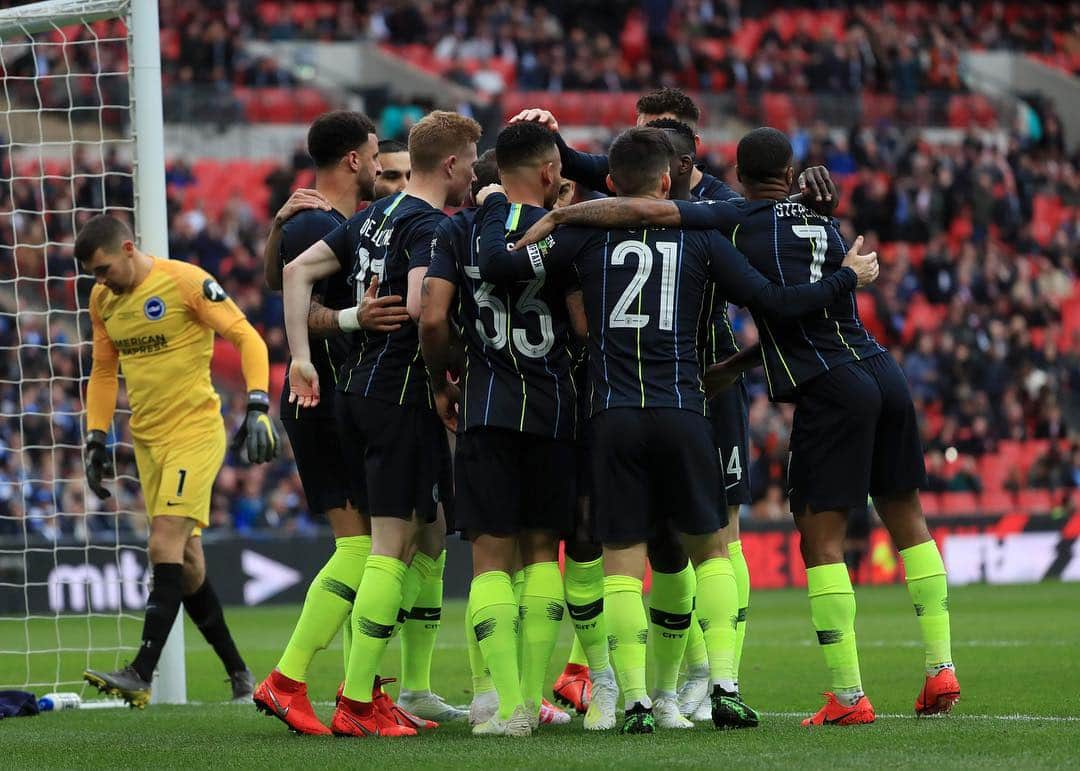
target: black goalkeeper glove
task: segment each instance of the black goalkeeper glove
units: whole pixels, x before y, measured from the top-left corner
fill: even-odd
[[[279,450],[279,438],[269,413],[269,395],[264,391],[256,390],[250,392],[245,420],[233,438],[231,447],[235,451],[245,446],[248,459],[250,463],[266,463],[277,457]]]
[[[84,455],[85,474],[89,488],[99,499],[104,500],[111,497],[111,493],[101,484],[104,477],[113,475],[113,465],[106,446],[106,434],[99,430],[88,431]]]

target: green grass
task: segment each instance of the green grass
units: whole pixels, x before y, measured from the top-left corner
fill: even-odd
[[[298,738],[251,707],[220,703],[228,696],[221,665],[190,623],[186,627],[189,699],[198,703],[184,707],[149,706],[145,711],[109,710],[64,712],[0,723],[0,741],[6,767],[350,767],[377,763],[384,767],[607,767],[684,766],[869,768],[874,767],[1074,766],[1080,723],[1080,585],[1046,584],[1033,586],[956,588],[952,593],[953,647],[964,692],[955,714],[945,719],[915,720],[911,706],[921,682],[922,658],[915,619],[903,587],[859,588],[858,628],[864,684],[880,717],[874,726],[805,730],[798,719],[818,708],[825,683],[824,665],[810,629],[805,595],[797,590],[755,593],[741,679],[745,698],[767,715],[758,730],[722,733],[703,726],[691,732],[663,732],[650,737],[584,734],[578,721],[524,740],[473,739],[463,725],[446,725],[429,735],[403,740]],[[273,666],[291,630],[298,608],[231,609],[227,614],[239,646],[258,678]],[[433,678],[434,686],[452,702],[465,703],[471,698],[462,627],[463,603],[447,604]],[[342,665],[339,642],[316,658],[309,683],[318,711],[327,721]],[[84,652],[34,657],[35,672],[77,671],[87,663]],[[25,655],[0,655],[0,682],[22,682],[26,668]],[[37,621],[30,631],[35,646],[56,643],[55,623]],[[22,640],[22,624],[2,623],[0,648],[9,650]],[[117,621],[95,620],[92,631],[98,645],[116,636]],[[79,621],[62,630],[64,643],[75,648],[87,633],[87,622]],[[569,644],[569,624],[552,666],[552,677],[560,670]],[[393,643],[382,668],[389,675],[398,670],[398,648]],[[112,667],[114,654],[90,656],[95,666]]]

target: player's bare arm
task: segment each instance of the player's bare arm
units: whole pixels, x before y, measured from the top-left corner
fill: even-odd
[[[318,190],[301,188],[294,191],[274,216],[263,250],[265,284],[272,290],[279,292],[282,288],[282,266],[280,254],[280,241],[284,223],[301,210],[317,208],[329,211],[332,207],[330,203]]]
[[[422,282],[419,327],[420,344],[436,404],[436,410],[445,426],[452,431],[457,431],[457,405],[461,395],[458,387],[449,379],[449,373],[457,368],[453,336],[449,318],[450,308],[457,289],[452,282],[436,277],[425,277]]]
[[[340,267],[337,257],[325,241],[318,241],[283,269],[283,297],[286,333],[293,361],[290,371],[290,403],[297,403],[303,407],[315,406],[319,400],[319,386],[317,374],[311,362],[308,335],[308,315],[313,287],[317,281],[334,274]]]
[[[734,384],[742,374],[761,365],[762,361],[760,342],[741,350],[732,356],[707,368],[703,376],[703,385],[708,399],[712,399],[719,393]]]

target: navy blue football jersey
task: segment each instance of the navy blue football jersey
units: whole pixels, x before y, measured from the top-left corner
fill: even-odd
[[[730,239],[750,260],[756,269],[773,281],[785,286],[814,285],[836,274],[840,269],[848,248],[832,218],[817,214],[801,204],[788,201],[740,199],[729,201],[677,202],[684,228],[716,228]],[[777,319],[768,317],[751,307],[758,328],[770,397],[779,401],[793,401],[799,385],[834,367],[880,354],[886,351],[862,324],[853,292],[847,292],[826,306],[800,318]]]
[[[430,257],[430,247],[436,228],[447,216],[420,198],[402,192],[379,200],[341,225],[324,239],[350,276],[355,298],[362,297],[373,276],[378,276],[378,296],[399,295],[407,302],[409,271],[414,268],[427,268]],[[338,390],[398,404],[431,405],[431,394],[421,353],[416,325],[410,321],[391,333],[370,332],[357,333],[349,359],[339,376]]]
[[[482,278],[501,285],[573,270],[581,286],[589,329],[589,359],[593,412],[614,407],[675,407],[705,413],[698,345],[709,282],[734,302],[780,316],[798,316],[831,303],[854,288],[857,276],[847,268],[816,284],[782,287],[763,276],[718,231],[655,228],[605,230],[562,227],[540,244],[507,253],[503,225],[509,208],[504,195],[490,195],[481,209],[478,265]]]
[[[568,347],[572,333],[565,298],[574,288],[567,275],[535,276],[526,281],[497,285],[480,278],[477,249],[479,223],[474,209],[461,211],[438,226],[431,250],[431,262],[426,275],[452,281],[457,287],[456,319],[465,345],[465,364],[462,376],[460,415],[464,430],[480,426],[492,426],[561,439],[574,438],[577,403]],[[503,239],[517,237],[546,213],[546,209],[512,203],[503,224]]]
[[[318,338],[309,335],[310,355],[325,396],[314,408],[302,408],[297,404],[288,404],[289,387],[283,387],[280,405],[282,416],[295,420],[327,420],[333,417],[333,386],[337,380],[339,369],[348,357],[350,342],[346,335]],[[346,221],[346,217],[336,210],[309,209],[296,213],[283,224],[279,245],[279,257],[283,265],[290,262],[311,246],[324,238],[337,227]],[[326,307],[336,310],[352,307],[354,303],[346,272],[340,270],[330,277],[320,280],[313,289],[312,297]]]

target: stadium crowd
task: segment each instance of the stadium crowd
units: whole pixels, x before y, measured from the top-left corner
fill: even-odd
[[[844,234],[865,233],[884,255],[882,278],[860,298],[864,320],[902,362],[920,411],[934,490],[981,491],[978,461],[1004,441],[1074,438],[1080,407],[1080,331],[1064,317],[1080,268],[1080,157],[1066,155],[1058,117],[1044,108],[1039,135],[1017,134],[1004,147],[972,135],[960,145],[932,147],[891,125],[861,125],[845,136],[820,126],[796,128],[792,138],[800,163],[828,165],[841,186]],[[89,347],[71,357],[89,326],[83,309],[90,281],[74,282],[70,249],[72,208],[131,207],[130,171],[116,153],[96,158],[75,154],[76,188],[57,178],[39,184],[21,179],[0,187],[0,440],[0,537],[27,529],[50,539],[113,531],[115,518],[77,515],[103,505],[82,493],[79,377],[88,374]],[[245,60],[235,43],[240,34],[275,38],[333,38],[366,29],[374,38],[395,44],[424,43],[446,58],[501,56],[514,60],[518,87],[551,88],[557,58],[565,58],[565,74],[588,65],[591,76],[561,74],[558,88],[632,89],[665,82],[687,82],[677,61],[647,53],[650,30],[664,29],[696,52],[702,39],[729,41],[752,19],[750,3],[676,2],[671,17],[659,13],[667,4],[644,4],[644,14],[600,14],[600,4],[574,4],[583,26],[570,26],[561,7],[535,3],[431,3],[426,25],[412,17],[409,4],[370,4],[364,13],[349,3],[317,3],[318,11],[297,19],[284,3],[224,3],[212,13],[206,3],[178,0],[161,4],[163,27],[176,33],[177,43],[163,48],[167,78],[279,84],[273,65]],[[1077,7],[938,4],[922,16],[889,4],[867,12],[823,2],[828,19],[840,14],[839,37],[806,38],[805,18],[765,25],[749,59],[734,45],[723,47],[728,81],[692,79],[693,85],[722,87],[724,82],[797,90],[799,81],[849,89],[959,88],[947,55],[959,45],[1047,50],[1049,32],[1071,33]],[[237,195],[212,211],[185,202],[183,191],[195,178],[188,159],[176,159],[168,169],[171,258],[194,262],[214,274],[262,333],[278,366],[287,358],[280,296],[263,291],[260,253],[269,218],[309,161],[299,154],[271,175],[268,211]],[[271,465],[249,468],[231,454],[213,496],[212,522],[242,532],[264,527],[311,528],[293,461],[287,452]],[[791,411],[768,403],[760,376],[752,382],[752,484],[756,502],[747,516],[776,519],[787,514],[782,488]],[[1080,487],[1080,447],[1052,447],[1028,469],[1011,468],[1007,487],[1067,490]],[[140,510],[133,458],[121,448],[117,472],[128,477],[116,505],[125,510]],[[237,425],[244,414],[244,395],[238,384],[220,382],[228,424]],[[733,318],[743,344],[756,339],[748,315],[736,313]],[[716,150],[702,161],[733,181],[726,159]],[[17,163],[5,145],[0,151],[0,176],[9,180]],[[143,527],[141,516],[119,521],[122,527]],[[557,47],[539,45],[552,35],[563,43]],[[534,52],[551,47],[550,62]],[[1046,201],[1057,215],[1044,216]]]

